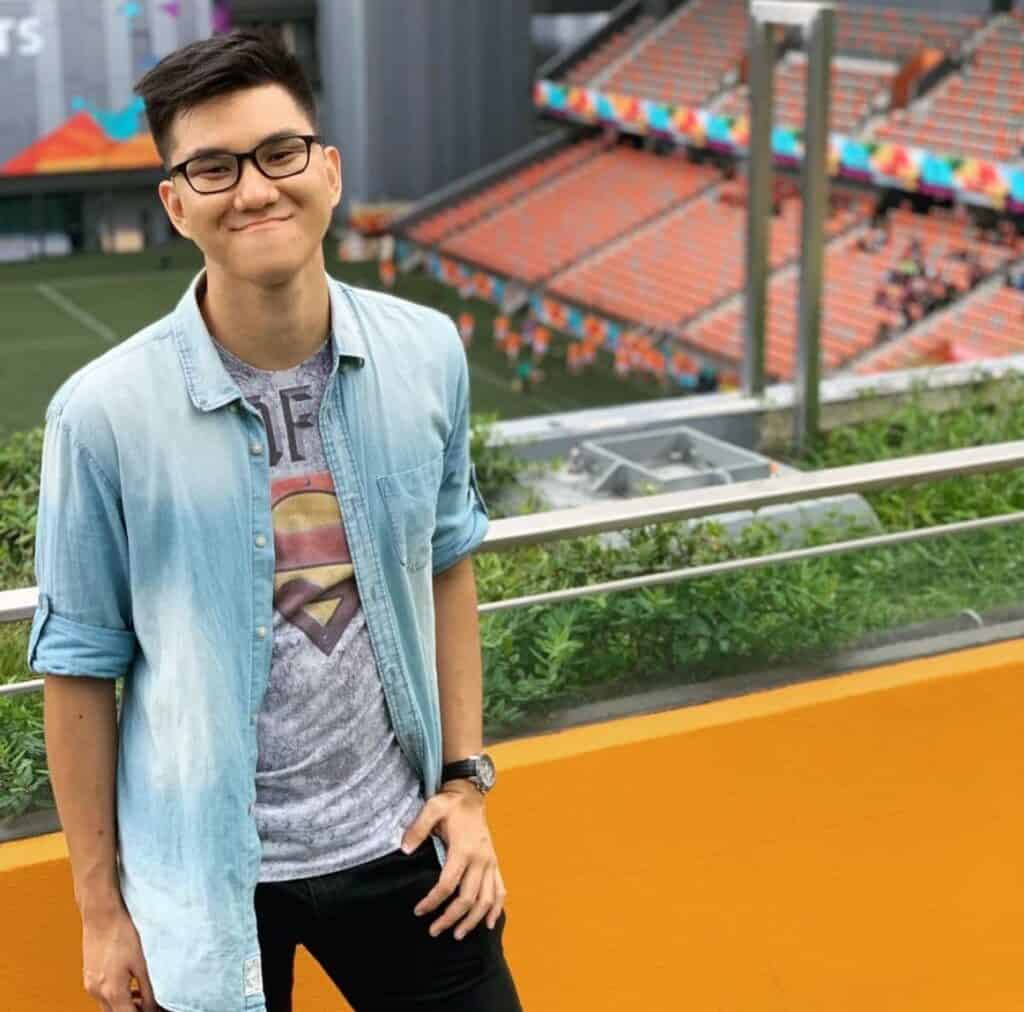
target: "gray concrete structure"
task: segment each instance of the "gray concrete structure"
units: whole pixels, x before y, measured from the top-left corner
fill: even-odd
[[[343,152],[347,199],[363,201],[386,199],[414,200],[513,151],[533,138],[530,13],[530,0],[505,0],[483,3],[452,0],[320,0],[317,27],[325,131]]]

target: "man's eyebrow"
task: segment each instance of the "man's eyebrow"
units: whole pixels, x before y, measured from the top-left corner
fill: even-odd
[[[179,161],[184,162],[197,157],[201,157],[216,154],[232,153],[225,148],[216,146],[205,146],[197,149]],[[297,135],[301,135],[306,131],[298,129],[281,129],[270,134],[262,138],[255,146],[255,148],[267,142]]]

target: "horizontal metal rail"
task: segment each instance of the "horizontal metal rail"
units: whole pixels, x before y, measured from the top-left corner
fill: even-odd
[[[918,483],[944,480],[1024,467],[1024,440],[808,472],[620,500],[613,500],[494,521],[479,551],[502,551],[532,544],[675,521],[851,493],[863,493]]]
[[[724,485],[593,504],[493,521],[478,553],[498,551],[603,532],[704,517],[796,501],[898,487],[916,483],[966,477],[1024,467],[1024,440],[976,447]],[[862,538],[656,573],[479,604],[480,614],[539,604],[550,604],[600,593],[615,592],[873,548],[891,546],[1024,522],[1024,513],[1014,513]],[[0,622],[31,619],[38,599],[37,587],[0,592]],[[0,696],[41,690],[43,678],[0,686]]]
[[[1024,512],[1002,515],[836,542],[824,545],[795,549],[660,572],[502,600],[483,604],[477,608],[480,614],[539,604],[551,604],[595,594],[627,590],[737,571],[817,558],[877,547],[886,547],[972,531],[1007,526],[1024,523]]]

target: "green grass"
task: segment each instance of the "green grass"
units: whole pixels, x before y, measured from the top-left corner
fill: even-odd
[[[63,380],[73,371],[173,308],[202,263],[200,255],[191,243],[179,242],[164,248],[137,254],[106,255],[92,254],[0,266],[0,434],[23,430],[41,424],[47,402]],[[480,300],[463,300],[457,292],[417,271],[399,278],[393,294],[437,308],[454,318],[468,308],[477,320],[475,338],[469,353],[472,380],[471,411],[509,418],[617,404],[666,395],[653,383],[634,379],[624,383],[613,374],[611,357],[602,353],[593,371],[575,378],[565,372],[565,335],[555,335],[542,366],[547,378],[536,391],[521,394],[512,388],[512,368],[492,344],[491,327],[497,308]],[[380,288],[375,263],[344,263],[337,260],[330,243],[324,245],[330,274],[361,287]]]

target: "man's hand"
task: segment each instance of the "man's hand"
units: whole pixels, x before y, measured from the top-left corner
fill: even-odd
[[[122,908],[99,916],[83,917],[83,973],[85,990],[99,1005],[103,1012],[164,1012],[155,1000],[137,930],[126,909]],[[136,990],[129,987],[133,978],[137,983]]]
[[[434,938],[461,919],[454,936],[459,941],[487,915],[488,929],[493,929],[501,913],[506,894],[486,820],[483,797],[469,780],[454,780],[442,785],[439,793],[429,799],[403,838],[402,849],[410,854],[435,830],[448,847],[446,860],[437,884],[413,909],[417,917],[434,910],[458,888],[458,897],[449,904],[443,915],[430,926],[430,933]]]

